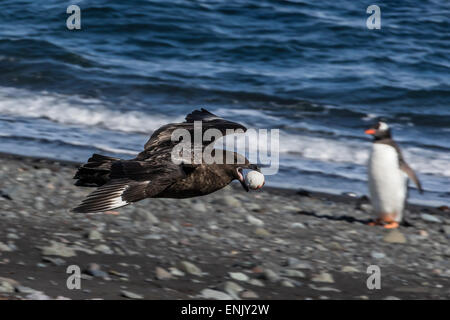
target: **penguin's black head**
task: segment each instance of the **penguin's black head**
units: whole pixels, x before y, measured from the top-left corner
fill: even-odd
[[[391,131],[389,127],[385,122],[379,121],[373,126],[365,131],[365,133],[373,136],[375,140],[378,140],[387,138],[391,138]]]

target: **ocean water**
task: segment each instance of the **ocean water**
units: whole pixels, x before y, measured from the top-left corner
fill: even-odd
[[[242,123],[251,128],[280,129],[280,168],[278,173],[267,177],[267,185],[320,190],[337,193],[350,191],[366,195],[366,164],[371,143],[363,131],[381,117],[390,124],[408,162],[421,179],[426,193],[420,196],[411,183],[410,198],[412,202],[450,204],[450,2],[446,0],[420,1],[384,1],[377,3],[381,9],[381,30],[369,30],[366,25],[368,3],[357,1],[248,0],[84,1],[59,1],[3,0],[0,4],[0,151],[68,160],[85,161],[93,152],[130,158],[141,150],[153,130],[168,122],[182,121],[187,112],[202,106],[217,114]],[[81,30],[71,32],[66,28],[67,8],[71,3],[81,7]]]

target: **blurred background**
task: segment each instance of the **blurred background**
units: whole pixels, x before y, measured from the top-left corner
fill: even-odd
[[[273,186],[310,189],[336,193],[352,191],[360,195],[367,193],[365,165],[369,154],[370,138],[362,132],[381,116],[390,124],[410,166],[415,169],[423,184],[426,194],[420,195],[412,188],[410,195],[414,203],[447,204],[450,196],[450,28],[449,24],[450,2],[446,0],[424,1],[384,1],[380,2],[340,1],[210,0],[144,1],[136,0],[60,1],[2,0],[0,11],[0,152],[84,162],[93,152],[130,158],[141,150],[153,130],[169,122],[182,121],[187,113],[198,107],[205,107],[217,114],[242,123],[251,128],[280,128],[280,169],[277,175],[267,177],[267,184]],[[66,26],[67,6],[75,4],[81,8],[81,31],[69,31]],[[377,3],[381,9],[381,30],[368,30],[366,7]]]

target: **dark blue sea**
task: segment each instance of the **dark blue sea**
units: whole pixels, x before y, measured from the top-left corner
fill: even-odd
[[[450,196],[450,8],[449,0],[397,1],[234,0],[96,1],[61,1],[1,0],[0,5],[0,151],[19,154],[78,161],[85,161],[93,152],[130,158],[141,150],[152,131],[168,122],[180,121],[193,109],[202,107],[252,128],[280,129],[280,168],[278,174],[266,177],[267,184],[273,186],[366,194],[366,164],[371,143],[363,131],[381,117],[390,125],[407,161],[422,180],[426,194],[421,195],[412,187],[410,194],[411,202],[448,204]],[[381,30],[368,30],[366,7],[376,3],[381,9]],[[67,30],[67,6],[75,4],[81,8],[81,30]]]

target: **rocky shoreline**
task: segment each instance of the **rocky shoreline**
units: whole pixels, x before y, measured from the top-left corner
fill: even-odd
[[[450,299],[450,216],[447,208],[434,208],[408,205],[407,224],[393,231],[365,225],[370,218],[370,205],[365,201],[349,196],[336,196],[305,191],[264,188],[257,192],[245,193],[240,186],[234,185],[211,195],[194,199],[149,199],[107,214],[76,214],[69,211],[92,189],[75,188],[72,178],[78,164],[3,154],[0,159],[0,299]],[[381,272],[381,289],[368,290],[366,282],[369,275],[366,271],[369,265],[378,265]],[[67,267],[71,265],[79,266],[82,272],[80,289],[67,289]]]

